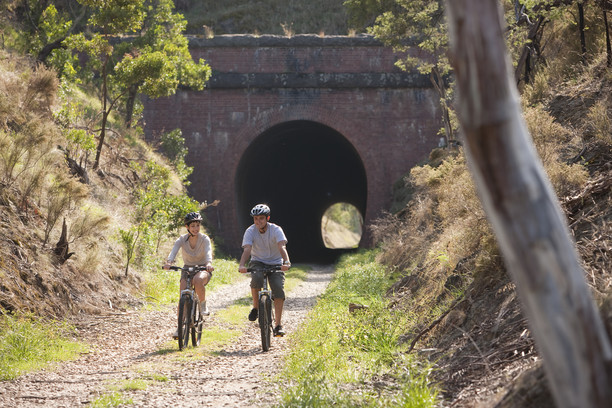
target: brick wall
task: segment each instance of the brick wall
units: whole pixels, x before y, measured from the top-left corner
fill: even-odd
[[[238,253],[243,229],[238,222],[234,184],[239,162],[246,149],[260,134],[273,126],[295,120],[308,120],[328,126],[341,134],[352,144],[364,165],[367,179],[367,207],[365,215],[366,224],[380,216],[390,205],[392,184],[418,162],[425,159],[438,140],[436,133],[440,127],[438,99],[427,78],[414,73],[402,73],[394,65],[397,56],[369,37],[333,37],[299,36],[291,38],[268,36],[221,36],[209,40],[192,39],[190,47],[195,58],[205,58],[213,70],[213,77],[205,91],[181,90],[171,97],[145,101],[145,133],[148,140],[157,137],[161,132],[181,128],[189,149],[188,164],[195,167],[190,192],[198,201],[221,199],[221,205],[208,211],[207,215],[222,237],[229,253]],[[361,244],[367,246],[370,242],[367,235]]]

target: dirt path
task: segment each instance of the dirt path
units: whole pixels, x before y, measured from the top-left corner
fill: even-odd
[[[164,347],[175,325],[175,309],[170,307],[162,311],[139,311],[96,317],[84,317],[77,325],[81,338],[92,345],[91,352],[72,362],[65,363],[53,369],[25,375],[13,381],[0,382],[0,406],[31,407],[82,407],[103,395],[113,394],[113,385],[119,388],[133,379],[145,384],[143,389],[121,390],[122,399],[132,399],[132,406],[145,407],[179,406],[184,407],[238,407],[269,406],[276,397],[276,389],[270,380],[280,369],[291,338],[331,279],[333,270],[329,267],[313,267],[306,280],[288,295],[282,322],[288,334],[283,338],[273,338],[270,352],[262,353],[258,326],[245,318],[242,334],[218,354],[202,358],[190,358],[190,349],[182,352]],[[207,296],[212,314],[209,323],[214,323],[215,311],[229,306],[236,300],[249,294],[248,279],[237,284],[220,288]],[[262,377],[259,371],[263,369],[266,374]]]

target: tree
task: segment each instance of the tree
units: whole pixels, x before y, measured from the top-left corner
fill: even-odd
[[[444,9],[442,0],[388,0],[384,1],[366,0],[347,0],[345,4],[350,12],[352,24],[359,25],[367,24],[375,17],[374,24],[367,30],[386,45],[392,46],[395,51],[401,53],[402,57],[397,63],[399,67],[405,70],[416,68],[420,73],[429,75],[431,81],[439,96],[443,114],[444,131],[448,144],[455,140],[453,118],[451,105],[452,93],[448,90],[452,88],[452,80],[450,74],[450,65],[447,58],[448,40]],[[422,51],[421,53],[409,52],[414,47]]]
[[[501,21],[501,14],[497,0],[448,0],[448,8],[451,59],[456,77],[458,100],[458,116],[465,139],[466,154],[485,211],[493,227],[508,270],[513,279],[537,347],[543,358],[544,367],[557,407],[608,408],[612,397],[612,346],[592,298],[562,211],[538,158],[521,114],[517,90],[512,81]]]
[[[204,60],[200,59],[197,63],[192,59],[188,46],[188,42],[183,33],[186,27],[187,22],[182,15],[173,12],[174,4],[172,0],[145,1],[146,12],[142,27],[132,44],[134,52],[123,61],[130,63],[122,64],[117,68],[120,74],[123,85],[128,90],[125,119],[129,128],[131,125],[136,97],[139,92],[153,98],[170,95],[174,93],[179,85],[198,90],[202,90],[210,77],[211,70]]]
[[[89,22],[89,30],[69,37],[66,42],[72,48],[85,53],[88,57],[87,64],[93,79],[97,79],[102,103],[100,133],[93,168],[98,169],[110,114],[120,101],[128,95],[128,123],[130,122],[135,97],[139,92],[153,98],[172,95],[181,83],[201,90],[210,76],[210,67],[202,60],[195,64],[189,53],[187,40],[182,34],[185,24],[181,16],[172,14],[172,0],[77,0],[93,9]],[[126,37],[130,32],[136,36]]]
[[[86,53],[88,57],[88,64],[92,71],[100,77],[100,97],[102,104],[100,134],[93,168],[98,169],[102,148],[104,144],[108,119],[111,112],[121,95],[113,94],[111,87],[112,71],[114,67],[112,61],[114,47],[109,40],[115,36],[136,31],[141,27],[144,17],[143,0],[78,0],[80,4],[86,5],[92,8],[92,14],[88,22],[93,33],[88,37],[84,32],[72,36],[66,40],[76,50]]]

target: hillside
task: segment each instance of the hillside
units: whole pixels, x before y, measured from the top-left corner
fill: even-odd
[[[438,365],[435,377],[441,384],[447,406],[458,407],[486,406],[535,408],[554,407],[539,357],[515,292],[515,286],[506,272],[474,195],[464,190],[466,171],[463,161],[443,152],[433,152],[431,163],[413,171],[397,188],[398,206],[403,209],[396,215],[379,223],[375,229],[383,249],[381,261],[397,269],[405,268],[389,292],[395,308],[414,314],[418,323],[408,329],[403,337],[413,353],[417,352]],[[537,108],[526,106],[527,120],[549,173],[560,194],[560,200],[579,251],[587,278],[608,330],[612,335],[612,259],[609,254],[612,244],[612,136],[610,128],[612,84],[609,68],[599,61],[577,77],[547,91]],[[608,120],[604,137],[599,136],[592,111],[599,106],[608,106],[603,114]],[[542,146],[540,137],[549,125],[559,139],[555,146]],[[571,187],[570,175],[581,168],[587,169],[587,178]],[[419,184],[421,172],[430,177],[424,187]],[[553,150],[560,155],[552,163],[547,161],[546,154],[555,156]],[[566,168],[558,173],[559,162]],[[466,210],[460,219],[456,212]],[[558,176],[569,178],[560,183]],[[551,123],[544,118],[551,114]],[[398,246],[401,241],[411,243]]]
[[[271,0],[249,1],[230,0],[222,2],[203,2],[195,0],[176,0],[177,10],[185,15],[189,23],[187,27],[187,33],[198,35],[243,34],[272,34],[281,35],[304,34],[339,35],[348,35],[350,31],[347,12],[343,5],[344,0],[315,0],[309,1],[299,0],[283,1]]]
[[[132,225],[135,211],[134,192],[142,183],[142,173],[136,172],[135,164],[142,164],[153,158],[161,164],[166,160],[157,155],[132,132],[113,122],[115,132],[107,140],[99,169],[93,170],[90,162],[81,160],[82,167],[77,166],[69,149],[75,148],[62,136],[62,130],[52,113],[60,107],[58,83],[54,73],[35,65],[30,59],[1,50],[0,59],[0,103],[2,114],[0,129],[0,145],[3,151],[0,169],[0,240],[1,279],[0,284],[0,307],[3,311],[33,314],[37,316],[60,318],[79,313],[98,313],[112,309],[121,309],[140,304],[143,277],[138,266],[133,265],[129,273],[125,272],[126,259],[119,237],[120,229],[128,230]],[[65,261],[58,254],[63,221],[66,225],[67,246],[63,249],[68,257]],[[96,104],[83,95],[75,93],[71,103]],[[172,188],[176,192],[182,191],[182,184],[176,179]]]

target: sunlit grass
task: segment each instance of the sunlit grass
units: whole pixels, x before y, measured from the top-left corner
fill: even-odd
[[[131,398],[127,398],[118,392],[114,392],[110,394],[105,394],[97,398],[90,403],[87,407],[98,408],[107,408],[133,404],[133,400]]]
[[[236,329],[230,329],[216,326],[203,329],[201,340],[199,347],[193,347],[190,338],[189,346],[181,351],[178,348],[178,343],[176,340],[168,341],[156,352],[159,354],[172,356],[172,358],[181,361],[206,358],[222,349],[227,345],[233,342],[236,338],[242,334],[242,330]]]
[[[242,302],[236,303],[225,309],[219,311],[214,314],[216,318],[233,326],[240,326],[244,325],[245,319],[251,308],[251,298],[243,298]]]
[[[24,316],[2,315],[0,319],[0,380],[6,380],[13,379],[26,372],[37,370],[50,365],[55,362],[74,359],[78,357],[80,353],[84,352],[88,349],[84,344],[69,340],[68,337],[73,329],[68,324],[55,321],[36,321],[30,316]]]
[[[324,296],[319,300],[308,321],[292,338],[292,347],[281,376],[291,385],[283,393],[281,407],[353,407],[435,407],[438,390],[429,384],[430,366],[405,353],[405,345],[400,345],[398,339],[406,322],[403,313],[396,313],[389,309],[384,294],[389,282],[386,272],[375,260],[375,251],[365,251],[344,258],[338,265],[335,277]],[[384,387],[374,390],[371,386],[372,378],[388,378]],[[350,313],[348,306],[351,302],[360,304],[365,307]]]
[[[118,391],[145,390],[150,382],[150,381],[143,379],[127,379],[129,380],[124,380],[119,384],[114,387],[112,387]]]
[[[179,291],[180,271],[166,270],[159,268],[159,269],[148,273],[145,277],[145,288],[144,292],[145,298],[149,301],[151,306],[158,305],[169,305],[178,303],[179,297]],[[246,277],[238,272],[238,264],[235,260],[215,259],[213,262],[214,269],[213,276],[206,287],[207,291],[213,291],[222,285],[235,283],[242,279],[246,279]]]

